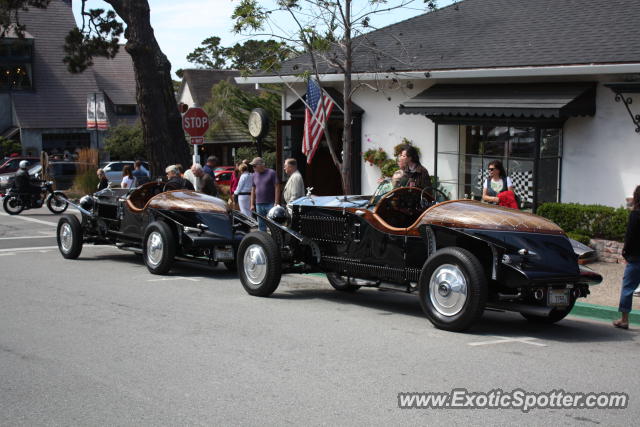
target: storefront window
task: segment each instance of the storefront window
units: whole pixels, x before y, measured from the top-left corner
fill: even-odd
[[[481,199],[484,184],[488,177],[487,165],[494,160],[502,161],[518,195],[523,209],[531,210],[541,203],[559,200],[559,187],[561,156],[561,129],[543,129],[532,126],[519,126],[507,124],[494,126],[478,125],[438,125],[436,171],[441,186],[450,190],[452,198],[466,198]]]

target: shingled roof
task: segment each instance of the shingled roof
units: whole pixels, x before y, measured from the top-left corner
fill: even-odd
[[[99,91],[93,72],[88,71],[78,74],[71,74],[62,61],[64,40],[69,31],[76,25],[70,3],[60,0],[53,0],[46,9],[33,8],[20,14],[20,22],[26,25],[27,30],[33,37],[34,46],[33,69],[32,75],[34,91],[14,91],[12,95],[19,128],[84,128],[86,124],[86,94]]]
[[[112,102],[119,105],[133,105],[137,103],[136,98],[136,87],[133,63],[131,57],[125,50],[121,44],[119,52],[113,59],[109,59],[102,57],[98,57],[94,58],[94,65],[92,68],[97,83],[100,90],[104,91]]]
[[[506,67],[640,63],[640,32],[637,28],[640,21],[640,8],[637,0],[609,0],[604,3],[593,0],[465,0],[433,12],[424,14],[377,30],[354,39],[354,72],[401,71],[422,71]],[[283,63],[279,75],[294,75],[311,68],[308,56],[303,55]],[[320,66],[320,73],[339,73],[323,62]]]
[[[71,74],[62,60],[64,55],[63,49],[65,38],[70,30],[76,26],[70,0],[53,0],[46,9],[32,8],[20,14],[20,23],[25,25],[33,41],[33,91],[13,91],[12,95],[18,124],[20,128],[85,128],[87,94],[104,91],[113,104],[136,104],[136,94],[135,79],[131,57],[122,47],[114,59],[95,57],[93,66],[79,74]]]
[[[240,76],[240,72],[236,70],[223,70],[201,69],[185,69],[183,72],[183,78],[181,86],[179,90],[180,95],[185,89],[185,85],[188,86],[190,93],[195,104],[201,107],[211,99],[211,89],[215,84],[225,80],[235,84],[234,77]]]

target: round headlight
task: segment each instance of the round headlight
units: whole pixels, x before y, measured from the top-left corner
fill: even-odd
[[[84,195],[80,200],[79,205],[84,209],[88,211],[92,211],[94,206],[94,202],[93,197],[89,195]]]
[[[267,215],[268,218],[277,223],[282,225],[286,225],[289,221],[290,217],[287,211],[284,207],[280,206],[273,206],[269,211]]]

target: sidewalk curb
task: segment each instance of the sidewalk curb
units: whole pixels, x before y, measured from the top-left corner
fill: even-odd
[[[570,315],[585,317],[607,321],[612,321],[619,318],[620,314],[616,307],[605,306],[586,303],[576,302],[574,307],[570,313]],[[629,322],[633,324],[640,325],[640,313],[636,312],[631,312],[629,315]]]

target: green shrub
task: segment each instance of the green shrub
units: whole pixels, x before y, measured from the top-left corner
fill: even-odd
[[[95,170],[88,170],[78,173],[74,178],[72,190],[76,193],[84,195],[86,194],[90,194],[95,192],[98,184],[98,179]]]
[[[569,238],[570,238],[586,245],[588,245],[590,241],[590,237],[585,235],[573,232],[568,232],[566,233]]]
[[[556,223],[566,232],[570,232],[586,236],[592,238],[597,238],[610,240],[623,241],[627,226],[629,211],[624,208],[615,208],[598,205],[583,205],[575,203],[544,203],[537,209],[536,213]]]

